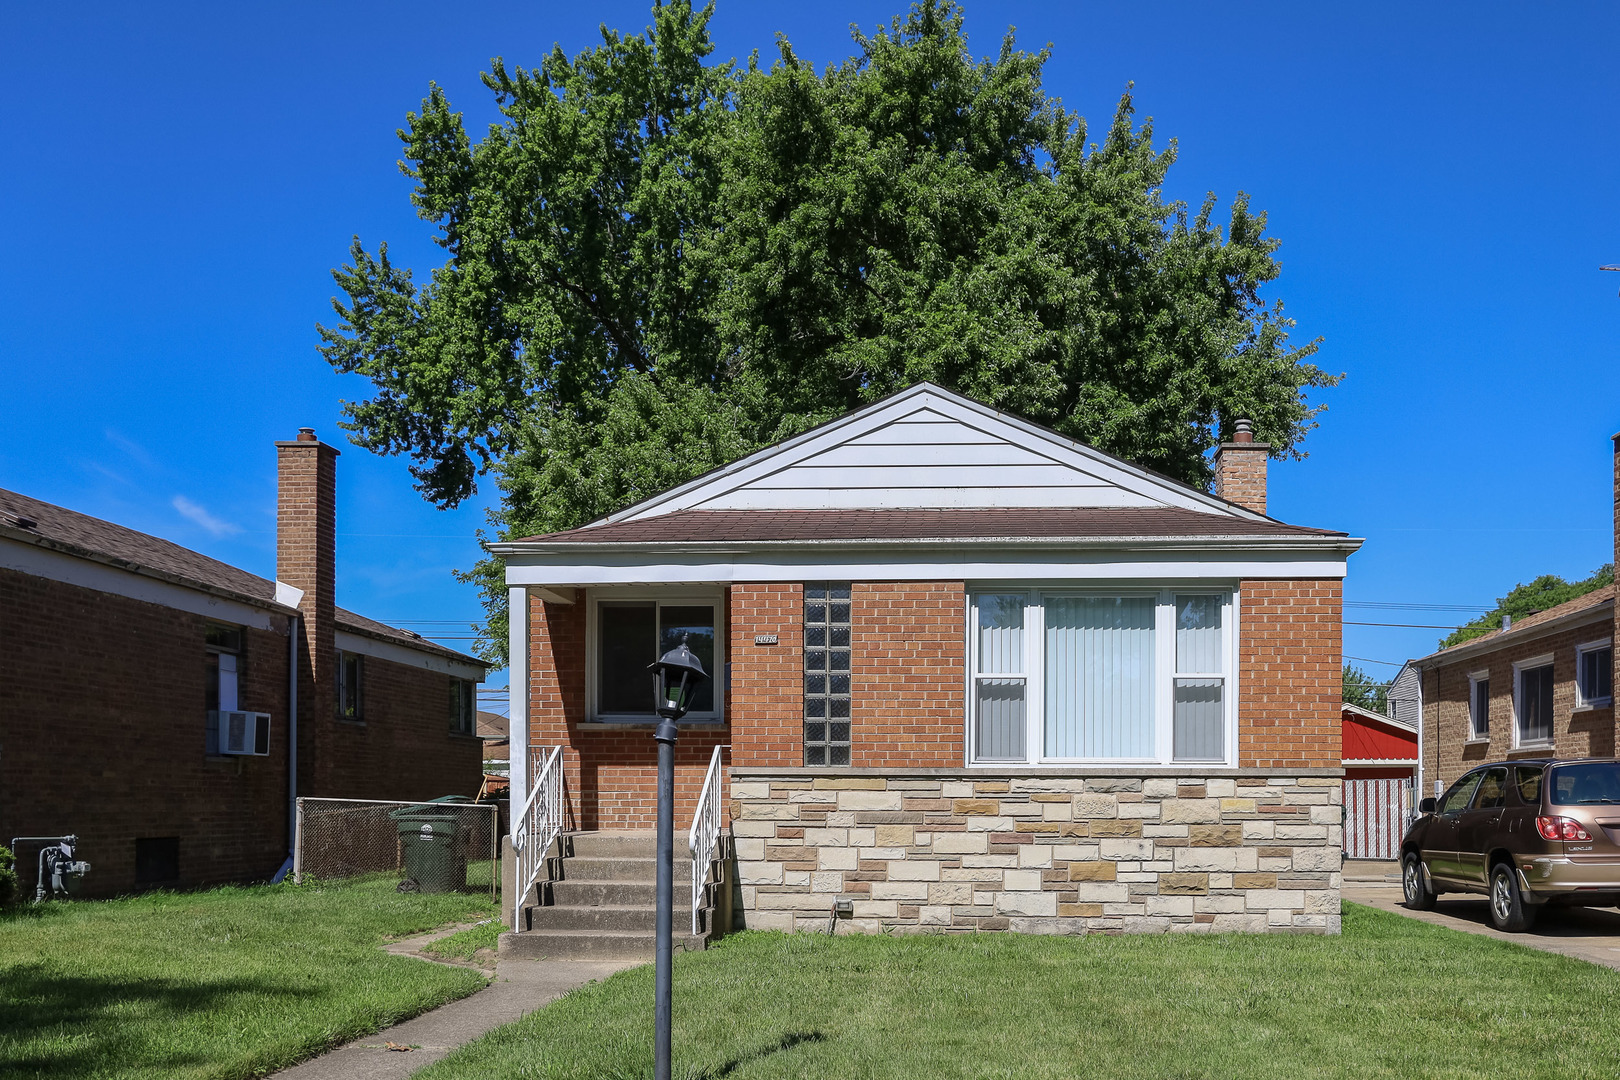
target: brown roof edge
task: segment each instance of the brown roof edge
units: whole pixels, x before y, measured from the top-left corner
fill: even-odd
[[[594,525],[490,545],[522,543],[637,544],[712,542],[915,541],[1034,541],[1211,538],[1349,538],[1345,533],[1269,521],[1258,521],[1176,508],[1000,508],[992,509],[724,510],[686,510],[628,521]]]
[[[460,652],[397,628],[392,627],[338,607],[335,612],[336,624],[345,630],[358,633],[365,636],[483,668],[487,673],[494,665],[477,657]]]
[[[1470,655],[1488,644],[1494,647],[1532,640],[1540,634],[1559,628],[1566,621],[1607,604],[1612,604],[1615,597],[1615,585],[1601,587],[1574,599],[1516,621],[1507,632],[1497,628],[1476,637],[1411,661],[1415,665],[1435,664],[1457,656]]]

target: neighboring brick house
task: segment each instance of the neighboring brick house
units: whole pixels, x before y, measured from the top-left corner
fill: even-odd
[[[1003,929],[1038,932],[1240,930],[1338,931],[1341,844],[1341,583],[1359,539],[1265,517],[1267,448],[1243,426],[1218,452],[1215,498],[925,383],[575,531],[489,545],[506,560],[512,604],[512,812],[523,806],[539,756],[561,745],[569,825],[579,831],[649,829],[655,817],[651,660],[684,637],[715,679],[683,723],[676,754],[676,826],[687,828],[715,746],[726,747],[727,817],[741,884],[741,918],[749,927],[823,929],[841,901],[855,929]]]
[[[1511,622],[1509,626],[1412,662],[1421,675],[1422,749],[1426,794],[1437,795],[1467,770],[1480,763],[1517,757],[1611,757],[1615,754],[1616,730],[1612,698],[1614,587],[1609,585],[1553,608]]]
[[[1616,673],[1613,645],[1616,619],[1615,588],[1611,584],[1549,609],[1515,620],[1505,619],[1499,629],[1408,663],[1396,683],[1407,681],[1409,671],[1418,675],[1417,692],[1405,691],[1403,697],[1415,697],[1420,714],[1421,785],[1436,798],[1464,772],[1482,762],[1525,757],[1614,757],[1618,743],[1612,688]],[[1620,434],[1611,439],[1615,456],[1612,480],[1616,552],[1620,555]]]
[[[85,889],[97,894],[270,878],[290,855],[291,799],[296,795],[411,799],[478,792],[482,744],[473,731],[474,690],[486,671],[480,661],[335,606],[335,451],[304,428],[297,440],[276,443],[279,465],[277,581],[269,581],[164,540],[9,491],[0,492],[0,844],[15,836],[77,834],[80,856],[93,864]],[[297,782],[289,776],[289,701],[296,705]],[[238,727],[220,743],[220,712],[239,714]],[[19,852],[19,871],[32,888],[32,846]]]

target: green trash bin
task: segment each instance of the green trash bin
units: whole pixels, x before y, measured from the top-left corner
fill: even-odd
[[[452,795],[401,808],[389,814],[396,822],[405,876],[400,889],[408,891],[413,883],[417,892],[436,893],[466,890],[467,885],[467,849],[471,830],[463,823],[463,815],[446,812],[443,804],[472,803],[467,796]]]

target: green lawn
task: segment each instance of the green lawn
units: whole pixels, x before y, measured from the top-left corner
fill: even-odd
[[[1620,972],[1347,904],[1341,938],[1264,935],[1054,938],[1011,935],[848,937],[747,933],[730,938],[708,952],[681,956],[675,970],[675,1077],[743,1080],[762,1078],[1219,1078],[1614,1077],[1620,1074]],[[517,1078],[637,1078],[650,1076],[653,971],[649,965],[585,988],[468,1046],[420,1074],[422,1080]]]
[[[256,1076],[482,987],[479,973],[383,953],[382,940],[495,913],[487,895],[399,894],[391,879],[340,885],[230,888],[192,894],[161,893],[114,901],[46,904],[0,917],[0,1078],[231,1078]]]
[[[422,952],[447,959],[473,960],[480,950],[488,950],[492,952],[497,949],[499,935],[508,929],[505,925],[492,919],[481,924],[448,935],[424,946]]]

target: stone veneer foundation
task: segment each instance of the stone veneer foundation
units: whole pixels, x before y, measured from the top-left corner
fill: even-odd
[[[825,931],[837,900],[853,901],[847,927],[864,932],[1007,930],[1036,933],[1249,931],[1340,932],[1342,773],[1339,769],[1194,771],[1169,768],[1121,776],[1121,770],[1070,769],[1000,773],[960,769],[731,769],[732,827],[744,917],[749,928]]]

